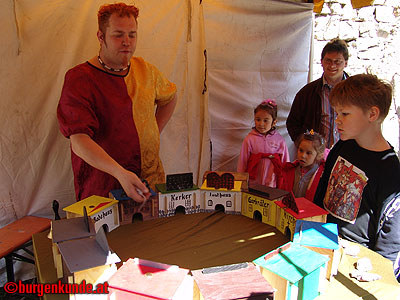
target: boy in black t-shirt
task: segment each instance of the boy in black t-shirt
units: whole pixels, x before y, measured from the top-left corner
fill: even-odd
[[[314,202],[329,211],[328,222],[333,222],[338,224],[340,236],[344,238],[361,244],[379,253],[393,262],[396,276],[400,280],[399,260],[400,256],[400,165],[399,160],[392,148],[382,135],[381,126],[390,108],[392,96],[392,87],[371,74],[360,74],[351,77],[337,84],[331,92],[330,101],[337,115],[335,120],[340,137],[340,141],[336,143],[330,152],[326,162],[325,169],[315,195]]]

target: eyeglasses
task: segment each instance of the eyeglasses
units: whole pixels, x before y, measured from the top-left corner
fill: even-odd
[[[346,61],[338,59],[337,60],[333,60],[328,58],[324,58],[323,60],[325,64],[330,65],[334,65],[339,66],[341,65]]]

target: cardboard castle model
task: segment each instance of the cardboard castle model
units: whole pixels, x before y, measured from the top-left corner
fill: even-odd
[[[200,195],[198,187],[193,184],[193,173],[182,173],[180,174],[171,174],[166,176],[166,183],[156,184],[156,189],[159,194],[159,217],[165,217],[174,216],[178,212],[186,214],[191,214],[200,212]]]
[[[131,198],[127,196],[123,189],[110,190],[109,197],[112,199],[118,200],[119,216],[119,221],[121,225],[130,224],[138,219],[143,221],[158,218],[158,195],[154,191],[149,188],[151,195],[147,201],[143,203],[137,202]]]
[[[63,209],[66,213],[67,219],[83,216],[83,209],[85,206],[88,215],[94,220],[95,227],[95,231],[98,232],[101,227],[107,232],[112,231],[120,225],[119,218],[118,205],[118,201],[108,198],[93,195],[89,197],[75,203]]]
[[[52,221],[52,229],[53,253],[57,276],[67,283],[81,284],[84,279],[87,284],[96,284],[105,282],[116,270],[116,263],[120,261],[119,257],[110,250],[103,228],[101,228],[95,233],[93,220],[86,215],[82,217]],[[75,295],[71,294],[70,297],[75,298],[79,298],[79,294]]]
[[[194,291],[193,300],[210,300],[233,299],[274,299],[274,289],[264,278],[261,274],[259,268],[252,263],[243,263],[221,266],[192,271],[194,279]]]
[[[248,185],[248,173],[228,172],[218,172],[206,171],[203,177],[203,183],[201,187],[201,210],[207,212],[212,212],[216,210],[221,210],[226,213],[235,214],[241,214],[242,198],[241,193],[243,189],[247,189]]]
[[[280,189],[268,187],[266,186],[257,184],[253,186],[249,186],[248,191],[242,191],[242,214],[247,217],[255,219],[272,226],[276,226],[276,206],[274,202],[282,200],[284,196],[288,195],[288,192]]]
[[[301,245],[330,258],[327,267],[326,279],[331,280],[333,276],[337,274],[339,264],[341,256],[341,249],[338,240],[338,229],[337,224],[331,223],[326,223],[298,220],[296,224],[295,232],[293,242],[295,244]]]
[[[311,300],[317,297],[320,293],[320,282],[324,280],[326,263],[329,259],[322,255],[299,245],[290,242],[260,257],[253,261],[256,265],[262,267],[261,273],[272,286],[277,290],[275,294],[275,300],[281,300],[304,299]]]
[[[325,223],[328,212],[315,204],[309,200],[305,198],[295,198],[292,192],[290,192],[281,200],[275,202],[277,210],[276,213],[276,228],[292,240],[294,235],[296,223],[297,220],[305,220]]]
[[[337,270],[337,233],[331,225],[325,224],[327,212],[305,198],[294,198],[291,192],[259,185],[248,186],[248,173],[206,171],[204,175],[204,181],[200,189],[193,183],[193,173],[168,174],[165,183],[155,185],[157,194],[150,190],[152,194],[148,201],[137,203],[127,196],[122,189],[110,191],[110,198],[92,196],[65,208],[68,219],[52,222],[53,248],[54,260],[58,277],[69,283],[79,283],[83,280],[94,285],[107,281],[109,285],[109,299],[171,299],[176,300],[191,299],[202,300],[242,298],[247,299],[313,299],[319,295],[326,279],[330,279]],[[214,267],[192,271],[192,277],[187,269],[137,258],[127,260],[118,271],[115,264],[120,259],[109,249],[104,230],[112,230],[121,224],[129,224],[140,214],[142,220],[173,216],[179,211],[188,214],[202,212],[211,212],[219,210],[232,214],[241,214],[275,227],[294,241],[284,245],[250,263],[246,262],[232,265]]]
[[[175,265],[171,265],[135,258],[129,258],[108,281],[109,285],[109,297],[114,300],[127,299],[163,299],[182,300],[193,299],[193,278],[188,274],[190,270],[181,268]]]

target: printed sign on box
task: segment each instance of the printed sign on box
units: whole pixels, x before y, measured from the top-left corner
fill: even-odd
[[[258,196],[243,192],[242,196],[243,200],[242,207],[242,214],[250,218],[258,219],[257,218],[258,213],[262,222],[275,227],[276,217],[276,209],[274,201],[269,200]]]
[[[191,214],[200,212],[200,194],[199,190],[197,186],[193,186],[193,188],[189,190],[173,191],[167,191],[165,184],[156,184],[156,188],[159,193],[159,217],[165,217],[174,216],[179,209],[184,210],[184,214]]]
[[[229,190],[223,188],[219,189],[207,187],[207,180],[205,180],[201,188],[202,196],[202,202],[205,212],[211,212],[217,210],[222,210],[227,213],[234,214],[241,214],[241,181],[235,181],[233,189]]]
[[[87,214],[94,220],[95,230],[97,233],[102,226],[106,232],[111,231],[116,228],[120,225],[119,219],[118,202],[117,200],[112,199],[99,196],[93,195],[64,208],[63,210],[66,211],[67,218],[72,218],[79,217],[83,216],[83,208],[86,207]]]

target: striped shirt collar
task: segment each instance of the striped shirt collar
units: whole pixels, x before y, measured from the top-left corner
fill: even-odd
[[[328,86],[331,90],[333,87],[333,86],[329,84],[325,78],[324,73],[322,77],[323,81],[323,86]],[[342,80],[344,80],[348,78],[348,76],[344,71],[343,73]]]

